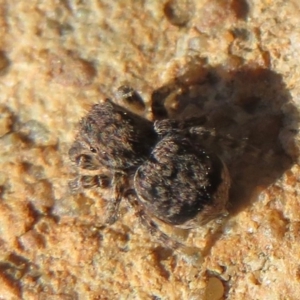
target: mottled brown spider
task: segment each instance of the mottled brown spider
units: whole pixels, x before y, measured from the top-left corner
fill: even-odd
[[[77,136],[69,152],[70,159],[81,169],[87,170],[94,173],[90,175],[80,175],[72,184],[73,189],[97,187],[112,189],[112,195],[108,202],[108,216],[107,223],[111,224],[116,221],[120,202],[125,197],[146,227],[169,247],[178,248],[181,244],[171,239],[159,229],[154,220],[158,219],[168,224],[183,228],[189,228],[201,225],[225,210],[230,182],[227,168],[217,156],[207,151],[202,144],[193,139],[194,135],[200,136],[207,131],[201,127],[193,127],[191,120],[183,121],[168,120],[156,121],[154,125],[150,122],[130,112],[110,100],[106,100],[102,103],[94,105],[87,115],[82,119]]]
[[[75,141],[69,151],[69,158],[81,169],[89,171],[84,174],[81,170],[77,179],[71,183],[72,189],[99,187],[104,188],[111,187],[113,191],[112,196],[108,204],[108,216],[107,223],[111,224],[115,222],[117,218],[118,208],[123,196],[128,192],[129,181],[133,176],[138,166],[147,158],[156,142],[157,137],[151,122],[140,117],[115,104],[107,98],[104,102],[94,105],[85,117],[81,120],[78,132],[76,136]]]

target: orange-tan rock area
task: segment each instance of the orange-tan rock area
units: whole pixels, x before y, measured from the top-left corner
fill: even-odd
[[[298,300],[300,296],[300,170],[299,166],[300,50],[300,5],[298,0],[180,0],[152,1],[65,0],[17,1],[0,0],[0,300],[112,300],[116,299],[189,300],[251,299],[256,300]],[[171,250],[145,230],[132,210],[124,200],[121,205],[119,221],[110,226],[104,226],[109,191],[104,192],[94,189],[72,194],[69,187],[74,171],[68,157],[68,151],[76,133],[77,124],[91,106],[107,97],[116,99],[117,88],[124,84],[132,86],[143,99],[145,108],[141,110],[124,102],[125,107],[152,121],[168,117],[178,119],[206,117],[206,124],[220,137],[214,149],[227,165],[232,181],[228,206],[229,215],[193,229],[181,230],[159,223],[162,230],[188,247],[192,251]]]

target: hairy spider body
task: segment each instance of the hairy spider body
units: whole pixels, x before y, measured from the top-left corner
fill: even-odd
[[[210,132],[198,125],[193,127],[194,120],[179,121],[166,119],[152,123],[128,111],[110,100],[106,100],[102,103],[94,105],[85,117],[81,120],[78,133],[69,153],[70,159],[78,167],[86,172],[81,171],[78,177],[71,185],[74,189],[98,187],[103,188],[111,188],[111,197],[108,201],[108,214],[107,223],[112,225],[117,219],[119,204],[122,199],[126,198],[128,202],[135,210],[142,223],[167,246],[173,248],[179,248],[182,244],[171,239],[161,231],[153,220],[154,217],[168,224],[184,228],[189,228],[201,225],[217,215],[222,214],[225,210],[230,182],[227,168],[217,156],[209,152],[198,142],[192,142],[195,135],[199,137],[205,133]],[[204,120],[200,120],[201,125]]]
[[[155,143],[157,136],[153,128],[152,123],[128,111],[120,106],[115,104],[107,98],[104,102],[94,105],[85,117],[81,120],[75,141],[69,151],[69,157],[79,168],[85,170],[90,173],[85,174],[81,171],[77,179],[70,184],[73,189],[98,187],[105,188],[110,186],[112,189],[112,196],[108,203],[108,218],[107,223],[111,224],[115,222],[117,218],[118,207],[121,200],[128,187],[128,179],[133,176],[136,169],[149,155]]]
[[[104,167],[110,170],[126,172],[139,166],[148,156],[156,140],[156,136],[151,122],[140,117],[115,104],[107,98],[104,103],[94,105],[90,111],[81,121],[79,130],[74,143],[69,151],[69,155],[72,161],[76,163],[80,168],[91,170],[96,170]]]
[[[138,199],[145,209],[147,213],[169,224],[184,228],[189,228],[201,225],[217,215],[221,214],[225,212],[225,206],[228,199],[228,192],[230,184],[227,168],[217,156],[204,150],[202,145],[193,143],[189,137],[182,133],[174,132],[171,129],[157,144],[153,150],[149,159],[142,164],[135,173],[134,184]],[[164,121],[156,123],[156,128],[159,133],[163,130],[160,125],[164,125]]]

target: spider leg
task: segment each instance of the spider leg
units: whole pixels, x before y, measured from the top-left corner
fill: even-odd
[[[124,191],[124,187],[126,184],[126,177],[124,174],[120,173],[115,173],[114,177],[113,177],[111,185],[113,189],[113,194],[108,204],[107,210],[108,212],[109,217],[107,219],[105,223],[109,225],[113,224],[117,221],[120,203],[123,197]]]
[[[74,180],[69,183],[71,190],[76,191],[82,189],[88,189],[96,187],[97,188],[107,188],[110,184],[110,178],[105,175],[99,174],[97,175],[81,175],[79,176]]]
[[[187,120],[182,121],[173,119],[166,119],[158,121],[155,121],[154,126],[155,131],[161,136],[163,136],[167,134],[172,132],[176,133],[181,132],[179,133],[195,136],[195,135],[200,136],[215,136],[216,134],[215,129],[211,128],[206,128],[203,123],[204,123],[203,118],[201,119],[192,118]]]
[[[121,106],[124,105],[124,101],[133,111],[145,112],[145,104],[142,98],[137,91],[136,91],[130,86],[126,84],[124,84],[118,88],[116,94],[116,98]]]
[[[135,211],[141,223],[155,238],[161,242],[167,247],[174,250],[178,249],[182,250],[188,247],[185,246],[185,245],[173,239],[169,236],[160,230],[158,226],[155,222],[152,221],[151,217],[146,214],[142,207],[137,200],[132,190],[128,190],[130,191],[127,191],[125,196],[124,196],[131,206]]]

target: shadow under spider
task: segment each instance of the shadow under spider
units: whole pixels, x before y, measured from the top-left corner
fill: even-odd
[[[297,128],[287,127],[287,124],[299,124],[299,115],[298,111],[291,101],[291,96],[284,83],[281,75],[271,70],[255,65],[245,65],[234,70],[221,66],[212,67],[207,65],[202,61],[196,59],[185,67],[184,72],[172,81],[153,92],[152,97],[152,109],[155,119],[173,118],[180,120],[191,118],[202,120],[204,127],[215,131],[215,136],[211,139],[203,141],[203,145],[219,155],[227,165],[231,178],[231,185],[228,209],[231,215],[237,214],[254,201],[258,190],[262,190],[273,184],[287,170],[291,167],[296,157],[290,157],[282,146],[280,138],[285,135],[291,143],[286,147],[296,149],[294,139]],[[221,235],[220,231],[216,230],[212,237],[211,242],[204,252],[208,253],[210,248]]]

